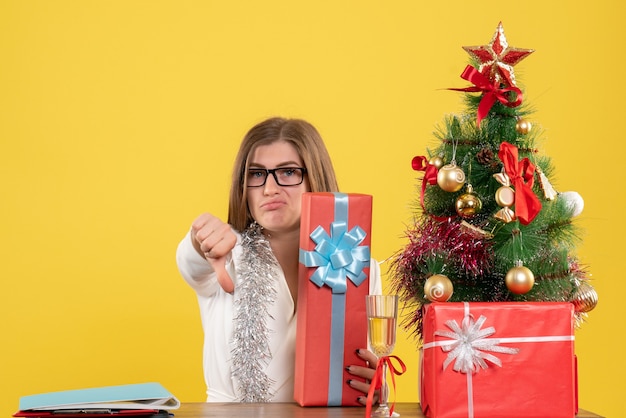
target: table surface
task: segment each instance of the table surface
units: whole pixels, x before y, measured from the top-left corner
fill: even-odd
[[[302,407],[295,403],[266,403],[260,404],[238,403],[206,403],[183,403],[179,409],[172,411],[175,418],[208,418],[212,417],[229,418],[253,418],[257,417],[280,418],[363,418],[365,414],[365,407]],[[396,410],[403,418],[424,418],[418,403],[396,403]],[[585,410],[580,410],[576,418],[596,418],[600,416]]]

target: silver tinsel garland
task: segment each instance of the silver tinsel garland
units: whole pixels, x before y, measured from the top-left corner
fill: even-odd
[[[240,264],[234,293],[235,301],[235,309],[234,328],[232,340],[233,369],[233,375],[237,382],[241,402],[269,402],[273,395],[270,388],[272,381],[263,370],[272,358],[268,341],[270,330],[267,324],[269,318],[268,307],[275,302],[276,296],[275,284],[280,268],[273,254],[269,243],[261,231],[262,227],[255,222],[242,233],[242,260]]]

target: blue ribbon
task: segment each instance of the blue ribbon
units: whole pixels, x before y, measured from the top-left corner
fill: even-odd
[[[330,224],[330,236],[320,225],[309,235],[316,244],[314,251],[300,250],[299,258],[301,263],[308,267],[318,267],[310,279],[320,288],[327,284],[332,290],[329,368],[329,380],[327,406],[341,406],[343,387],[343,360],[345,325],[345,314],[347,283],[346,278],[350,279],[357,287],[368,277],[362,270],[370,264],[370,250],[368,246],[360,246],[367,233],[357,225],[347,232],[348,218],[348,194],[335,193],[335,221]]]
[[[342,402],[344,381],[343,379],[344,363],[343,359],[345,340],[345,320],[346,294],[333,293],[331,311],[332,311],[330,336],[329,359],[329,377],[327,397],[327,406],[340,406]]]

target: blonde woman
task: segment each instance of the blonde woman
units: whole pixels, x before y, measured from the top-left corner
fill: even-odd
[[[244,137],[234,164],[227,223],[208,213],[200,215],[192,224],[190,230],[177,248],[177,261],[181,274],[197,294],[205,337],[203,357],[208,402],[292,402],[296,331],[301,197],[304,192],[338,192],[338,186],[330,156],[318,131],[308,122],[298,119],[270,118],[254,126]],[[363,405],[376,364],[376,357],[366,349],[354,347],[364,361],[362,365],[352,365],[346,368],[355,378],[345,382],[365,394],[358,399]],[[370,271],[370,293],[380,293],[379,266],[372,261]]]

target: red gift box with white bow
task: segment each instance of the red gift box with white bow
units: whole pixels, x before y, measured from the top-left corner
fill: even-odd
[[[577,373],[574,349],[574,313],[572,304],[563,302],[506,302],[460,303],[432,303],[424,306],[420,375],[420,401],[423,412],[430,418],[501,418],[530,417],[573,418],[577,412]]]

